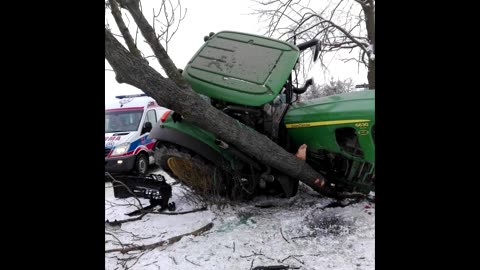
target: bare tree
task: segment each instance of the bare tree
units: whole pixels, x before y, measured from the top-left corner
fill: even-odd
[[[184,79],[160,42],[159,36],[144,16],[140,8],[139,0],[111,0],[118,2],[120,7],[128,11],[162,67],[165,71],[169,79],[164,77],[142,59],[136,56],[133,52],[128,50],[120,43],[106,26],[105,31],[105,56],[116,74],[116,78],[119,83],[127,83],[140,89],[153,98],[162,106],[172,109],[183,116],[186,121],[193,122],[198,126],[212,133],[222,140],[241,149],[246,153],[259,161],[303,182],[318,192],[324,192],[325,180],[323,176],[313,169],[304,161],[296,157],[282,148],[267,137],[251,129],[242,126],[234,119],[212,106],[199,95],[195,93]]]
[[[168,52],[169,43],[178,31],[181,23],[184,19],[187,13],[187,8],[183,9],[180,0],[173,1],[171,0],[160,0],[158,6],[158,7],[152,9],[150,18],[152,27],[159,42],[165,49]],[[135,56],[146,59],[157,57],[154,55],[150,55],[146,56],[142,51],[138,49],[139,45],[138,38],[139,30],[140,30],[138,26],[134,27],[134,23],[130,23],[133,17],[127,12],[122,13],[121,9],[125,8],[125,4],[132,0],[119,0],[108,0],[105,4],[106,12],[110,11],[114,19],[120,33],[119,35],[114,34],[114,36],[122,37],[130,52],[132,52]],[[106,21],[106,29],[114,33],[107,19]],[[135,30],[135,36],[133,37],[129,32],[134,28]],[[138,1],[140,11],[143,14],[142,6],[140,1]]]
[[[311,89],[304,95],[304,99],[312,99],[321,97],[334,95],[338,94],[347,93],[351,91],[355,88],[353,82],[351,78],[349,78],[342,80],[339,79],[335,80],[332,77],[329,82],[325,84],[321,85],[313,85]]]
[[[338,57],[345,62],[354,61],[365,66],[368,70],[369,89],[375,89],[375,0],[328,0],[316,2],[308,0],[252,0],[261,6],[255,12],[266,25],[266,35],[298,43],[316,38],[321,41],[322,47],[319,58],[323,67],[327,69],[328,64],[324,60],[327,54],[334,57],[347,51],[347,57]],[[313,4],[319,4],[318,7],[312,8]]]

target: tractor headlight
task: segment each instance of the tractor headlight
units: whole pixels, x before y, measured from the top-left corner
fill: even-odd
[[[116,155],[120,155],[126,153],[130,145],[130,143],[126,142],[128,143],[123,143],[116,146],[113,151],[111,155],[113,156]]]

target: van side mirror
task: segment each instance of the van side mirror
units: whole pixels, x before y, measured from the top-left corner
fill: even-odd
[[[152,127],[153,127],[151,122],[145,122],[143,127],[142,130],[142,134],[146,133],[151,131]]]

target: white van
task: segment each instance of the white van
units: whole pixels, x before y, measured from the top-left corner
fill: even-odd
[[[105,171],[113,173],[127,173],[133,171],[140,173],[146,173],[150,164],[154,164],[153,151],[155,140],[147,138],[150,131],[167,109],[159,106],[154,99],[143,94],[131,95],[117,96],[118,101],[105,107]]]

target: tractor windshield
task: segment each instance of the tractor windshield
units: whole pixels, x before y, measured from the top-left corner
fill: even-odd
[[[110,111],[105,112],[105,133],[124,132],[133,131],[137,131],[143,114],[143,110],[125,110],[123,111]]]

